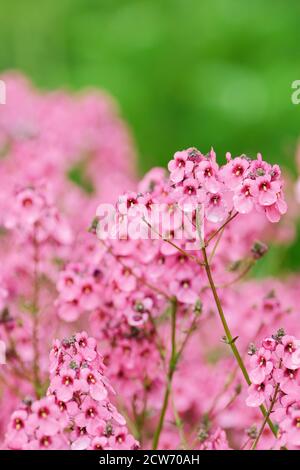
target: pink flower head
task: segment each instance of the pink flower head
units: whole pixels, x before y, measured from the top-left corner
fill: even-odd
[[[76,381],[76,386],[75,384],[76,389],[90,394],[93,399],[97,401],[103,401],[107,396],[107,390],[102,378],[101,374],[97,371],[92,370],[88,368],[84,368],[80,370],[80,379]]]
[[[282,359],[282,362],[285,367],[292,370],[298,369],[300,366],[300,362],[298,357],[298,353],[300,346],[300,341],[293,336],[285,335],[282,339],[281,344],[278,344],[277,349],[276,347],[276,352],[279,358]]]
[[[72,399],[75,388],[75,371],[70,368],[64,367],[60,369],[59,374],[52,379],[50,388],[53,392],[55,391],[57,398],[62,401],[66,402]]]
[[[57,289],[60,294],[61,298],[67,301],[71,301],[79,297],[80,293],[80,289],[79,282],[77,275],[71,270],[66,270],[61,272],[57,283]]]
[[[251,381],[255,384],[261,384],[265,379],[271,372],[273,368],[273,363],[271,359],[271,354],[270,350],[267,350],[263,348],[260,348],[257,354],[253,355],[250,361],[252,369],[250,373],[250,377]]]
[[[108,443],[111,447],[111,448],[121,450],[126,450],[130,449],[134,450],[138,449],[138,444],[134,437],[128,433],[128,429],[125,427],[117,427],[114,431],[114,435],[110,437],[109,436]]]
[[[66,450],[69,448],[67,438],[60,433],[56,435],[48,435],[44,433],[37,429],[36,435],[37,439],[32,440],[26,447],[25,445],[25,450]]]
[[[284,393],[289,394],[295,396],[299,395],[300,391],[300,369],[293,370],[286,368],[282,368],[274,371],[274,377],[276,382],[280,383],[280,388]]]
[[[26,411],[21,409],[13,412],[7,431],[6,436],[6,441],[10,449],[16,449],[14,450],[21,449],[28,441],[28,437],[26,431],[26,423],[28,415]]]
[[[281,191],[281,186],[280,182],[276,180],[273,182],[270,175],[265,175],[263,176],[259,176],[256,180],[256,185],[258,193],[258,201],[260,205],[265,206],[270,206],[275,203],[276,203],[277,199],[277,193]]]
[[[81,311],[80,307],[79,306],[79,301],[76,299],[74,299],[69,301],[57,302],[58,308],[57,312],[59,317],[63,320],[67,322],[71,322],[75,321],[79,318]]]
[[[78,349],[78,351],[86,361],[91,361],[96,358],[97,354],[95,350],[96,346],[96,342],[94,338],[88,337],[88,336],[86,332],[82,332],[75,335],[76,342],[76,346]]]
[[[175,153],[173,160],[169,161],[168,168],[170,172],[170,178],[174,183],[178,183],[182,181],[186,176],[190,176],[193,170],[194,166],[194,162],[188,159],[189,155],[187,151],[181,151]]]
[[[39,218],[44,205],[44,202],[40,194],[33,189],[29,188],[21,191],[17,193],[16,198],[17,208],[18,214],[22,222],[32,224],[36,222]]]
[[[270,222],[275,223],[279,222],[280,219],[282,215],[284,215],[287,211],[287,205],[284,199],[284,197],[282,191],[281,191],[277,193],[277,200],[274,204],[265,207],[266,216]]]
[[[186,271],[188,272],[179,272],[176,279],[173,280],[170,285],[170,289],[172,293],[176,294],[179,301],[185,303],[190,304],[194,304],[198,300],[199,296],[199,283],[193,272]]]
[[[214,194],[209,194],[208,196],[208,200],[206,203],[206,212],[205,210],[207,220],[214,223],[222,222],[226,217],[227,213],[227,205],[224,197],[222,193],[216,193]]]
[[[105,437],[96,437],[91,440],[89,449],[94,450],[109,450],[110,448],[110,446],[108,444],[108,439]]]
[[[189,178],[184,180],[182,187],[179,187],[178,190],[180,193],[180,197],[178,203],[180,208],[187,212],[191,212],[197,208],[198,204],[204,201],[205,195],[204,191],[199,188],[199,184],[197,180],[193,178]]]
[[[89,397],[87,397],[83,402],[81,408],[81,412],[75,416],[75,423],[81,428],[86,428],[87,432],[92,435],[95,436],[102,433],[105,428],[105,421],[101,415],[101,411],[98,406],[98,402]]]
[[[47,397],[33,403],[32,408],[33,413],[29,416],[28,421],[28,430],[33,431],[36,427],[43,433],[49,436],[53,436],[59,431],[60,427],[58,419],[59,417],[59,412],[55,403],[54,397]]]
[[[263,340],[262,345],[265,350],[274,351],[275,351],[276,347],[276,342],[272,337],[268,337]]]
[[[251,384],[248,389],[248,396],[246,400],[246,402],[247,406],[252,407],[257,407],[264,403],[264,401],[269,399],[271,397],[273,389],[273,386],[265,381],[261,382],[263,383],[257,384]]]
[[[242,183],[241,186],[237,188],[233,198],[233,203],[235,208],[238,212],[243,214],[251,212],[253,208],[255,202],[255,198],[257,194],[257,188],[255,182],[251,179],[246,178]]]
[[[200,183],[204,186],[207,191],[211,193],[218,193],[220,186],[218,179],[218,166],[215,160],[209,160],[204,160],[199,163],[196,173],[196,177]]]
[[[222,169],[223,178],[226,185],[232,190],[236,189],[242,182],[245,177],[247,171],[249,167],[249,161],[245,158],[239,157],[230,160]]]
[[[137,194],[133,192],[129,192],[119,197],[117,208],[121,215],[130,215],[135,213],[135,207],[137,207],[139,203],[139,199]]]
[[[296,407],[293,409],[291,409],[287,416],[280,425],[280,429],[284,430],[287,434],[287,441],[290,445],[295,446],[300,446],[300,408]]]
[[[81,280],[80,284],[81,290],[79,302],[80,307],[84,309],[85,310],[91,310],[95,308],[99,305],[99,296],[96,291],[95,288],[95,281],[93,277],[89,277],[91,278],[86,278],[82,280]]]
[[[118,265],[116,268],[114,277],[120,289],[121,290],[125,292],[130,292],[135,290],[136,289],[137,281],[136,276],[133,275],[131,270],[131,266],[125,266]]]

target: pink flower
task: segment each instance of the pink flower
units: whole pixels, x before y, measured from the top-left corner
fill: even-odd
[[[136,277],[132,274],[130,263],[127,263],[128,267],[118,265],[116,268],[115,272],[114,277],[120,290],[124,291],[125,292],[130,292],[135,290],[136,289],[137,281]]]
[[[59,375],[57,375],[52,379],[50,388],[52,392],[56,391],[55,392],[58,399],[64,402],[70,401],[72,397],[75,390],[74,381],[75,383],[75,371],[70,368],[64,367],[59,370]]]
[[[250,373],[250,377],[251,381],[255,384],[261,384],[265,379],[271,372],[273,368],[273,363],[271,359],[271,352],[268,350],[263,349],[265,348],[260,348],[257,354],[252,356],[250,361],[252,369]]]
[[[282,362],[285,367],[289,369],[294,370],[300,367],[300,363],[297,356],[294,352],[299,351],[300,345],[300,340],[296,340],[294,336],[285,335],[282,339],[281,344],[278,344],[276,351],[278,357],[282,359]]]
[[[53,436],[59,431],[60,427],[58,420],[59,412],[55,404],[54,397],[47,397],[33,403],[32,408],[33,413],[29,416],[28,421],[28,428],[29,432],[37,428],[43,433],[49,436]]]
[[[196,209],[199,203],[203,202],[205,198],[205,194],[204,190],[199,189],[199,184],[197,180],[193,178],[189,178],[184,180],[182,187],[177,188],[180,194],[178,204],[181,209],[187,212],[191,212]]]
[[[94,450],[109,450],[110,448],[108,444],[108,439],[105,437],[96,437],[91,440],[89,449]]]
[[[22,449],[24,445],[28,442],[28,438],[25,427],[28,415],[25,410],[18,410],[13,413],[7,430],[6,437],[6,441],[10,449],[16,449],[14,450]]]
[[[79,318],[81,311],[79,307],[79,303],[77,299],[74,299],[74,300],[62,302],[58,302],[58,308],[57,312],[59,317],[63,320],[67,322],[71,322],[75,321]]]
[[[290,411],[286,419],[282,420],[284,421],[280,423],[280,428],[286,432],[287,434],[287,439],[286,437],[287,443],[289,443],[293,446],[300,446],[300,409],[295,408]]]
[[[271,176],[269,175],[265,175],[263,176],[259,176],[256,180],[256,185],[258,192],[258,202],[263,206],[270,206],[275,203],[276,203],[277,199],[277,194],[281,189],[281,185],[279,181],[272,181]]]
[[[278,193],[277,194],[277,201],[273,204],[264,208],[268,219],[270,222],[275,223],[279,222],[280,219],[282,215],[284,215],[287,211],[287,205],[283,197],[282,192]]]
[[[99,295],[96,293],[95,288],[95,284],[94,279],[95,278],[91,277],[90,278],[86,278],[82,280],[80,284],[81,290],[81,292],[79,302],[80,307],[86,310],[91,310],[95,308],[99,305]]]
[[[183,180],[185,176],[190,176],[192,172],[194,165],[193,161],[187,159],[189,156],[187,151],[175,152],[174,159],[169,162],[168,167],[170,172],[170,176],[171,180],[175,183],[179,183]]]
[[[107,390],[100,374],[97,370],[94,371],[88,368],[84,368],[80,370],[80,379],[76,381],[76,386],[75,384],[76,389],[90,394],[93,399],[97,401],[103,401],[107,396]]]
[[[82,355],[85,360],[90,361],[91,361],[96,358],[97,354],[95,350],[96,346],[96,342],[94,338],[88,337],[87,333],[86,332],[82,332],[75,335],[76,343],[77,348],[78,346],[78,352]]]
[[[95,401],[91,398],[87,397],[83,402],[81,408],[81,412],[75,416],[75,423],[81,428],[86,428],[87,432],[92,435],[95,436],[102,433],[105,428],[105,422],[101,415],[101,411],[98,407],[97,401]]]
[[[274,378],[276,382],[280,383],[280,388],[284,393],[289,394],[296,396],[300,394],[300,369],[293,370],[286,368],[283,369],[276,369],[274,372]]]
[[[249,168],[249,163],[247,159],[241,157],[237,157],[228,162],[222,169],[223,178],[226,184],[229,188],[233,190],[237,188],[242,182],[245,177],[246,170]]]
[[[79,298],[80,293],[80,289],[78,277],[72,270],[67,270],[60,273],[57,285],[58,292],[59,292],[62,299],[66,301],[72,301]]]
[[[200,183],[204,186],[207,191],[211,193],[215,193],[219,192],[220,184],[218,181],[218,166],[215,160],[205,160],[200,162],[197,169],[196,173],[196,177]]]
[[[128,433],[128,429],[125,427],[117,427],[114,432],[113,436],[109,437],[108,442],[109,446],[113,449],[123,450],[134,449],[138,449],[138,444],[134,437]]]
[[[264,401],[269,399],[271,397],[273,389],[273,386],[265,381],[259,384],[251,384],[248,389],[248,396],[246,400],[246,402],[247,406],[252,407],[257,407],[264,403]]]
[[[268,337],[263,340],[262,345],[265,350],[274,351],[275,351],[277,345],[275,340],[271,337]]]
[[[170,285],[170,291],[175,295],[176,295],[179,301],[185,303],[190,304],[194,304],[199,298],[199,283],[193,272],[184,272],[178,273],[177,278],[172,281]]]
[[[36,222],[40,216],[42,209],[44,205],[44,202],[40,194],[33,189],[29,188],[20,191],[16,195],[16,201],[18,214],[21,218],[21,222],[32,224]]]
[[[48,435],[38,430],[36,434],[37,439],[31,440],[29,444],[24,447],[24,450],[68,450],[69,448],[67,438],[61,434],[55,435]]]
[[[89,435],[82,434],[84,435],[79,435],[79,437],[77,439],[72,442],[71,447],[72,450],[85,450],[89,448],[91,441],[91,437],[87,436]],[[100,439],[102,438],[97,438]],[[96,437],[95,439],[97,439]]]
[[[243,214],[251,212],[254,206],[255,200],[257,193],[257,189],[254,181],[250,179],[246,179],[242,182],[241,186],[236,189],[236,192],[233,198],[233,202],[235,209],[239,212]]]
[[[209,194],[208,197],[208,201],[206,204],[206,212],[205,210],[207,220],[214,223],[222,222],[226,217],[227,213],[227,205],[224,197],[221,193],[217,193],[215,194]]]

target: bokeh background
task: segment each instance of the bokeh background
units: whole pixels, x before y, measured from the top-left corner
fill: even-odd
[[[0,29],[0,70],[18,69],[26,73],[39,87],[80,89],[91,85],[106,89],[118,100],[124,117],[130,123],[139,153],[139,167],[141,174],[154,165],[165,165],[175,150],[195,145],[206,153],[212,144],[217,152],[223,154],[228,150],[236,154],[262,152],[266,159],[279,162],[296,175],[294,159],[297,141],[300,135],[300,107],[291,103],[291,83],[300,77],[300,0],[137,0],[1,0]],[[268,259],[274,272],[274,260],[284,257],[279,266],[299,268],[300,256],[297,244],[288,252]]]

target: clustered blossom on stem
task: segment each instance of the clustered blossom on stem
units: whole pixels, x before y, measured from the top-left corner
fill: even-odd
[[[269,221],[278,222],[283,214],[288,211],[283,192],[283,182],[279,165],[271,165],[262,160],[262,156],[258,154],[256,159],[252,159],[244,155],[233,158],[230,153],[226,154],[227,163],[219,166],[216,160],[216,153],[212,150],[206,155],[193,148],[179,152],[175,152],[174,159],[169,162],[168,167],[170,171],[169,179],[163,182],[162,178],[156,177],[153,183],[154,188],[141,188],[142,193],[129,193],[121,199],[121,206],[119,203],[119,212],[122,217],[122,208],[127,207],[128,217],[133,213],[133,207],[137,205],[146,207],[151,210],[151,205],[158,203],[164,203],[166,207],[172,203],[177,206],[183,211],[193,213],[200,204],[204,207],[204,216],[207,221],[214,223],[220,223],[235,212],[242,214],[248,214],[255,210],[265,214]],[[174,225],[175,230],[181,228]]]
[[[86,332],[81,332],[70,338],[62,341],[55,341],[50,354],[50,383],[46,397],[36,401],[26,400],[20,408],[12,414],[6,435],[5,444],[8,448],[16,450],[38,450],[53,449],[90,450],[138,449],[138,443],[128,431],[125,418],[120,414],[108,396],[114,392],[104,373],[103,357],[98,352],[95,339],[88,336]]]
[[[271,408],[270,416],[277,423],[279,427],[278,433],[279,445],[299,448],[300,442],[300,340],[291,335],[286,335],[281,328],[277,333],[271,337],[266,337],[262,342],[262,346],[257,351],[253,350],[253,354],[250,360],[250,376],[252,383],[249,387],[246,404],[251,407],[257,407],[263,403],[267,403],[267,408]]]

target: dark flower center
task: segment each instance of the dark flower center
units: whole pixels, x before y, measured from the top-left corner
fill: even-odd
[[[46,419],[50,413],[48,408],[44,407],[39,409],[38,416],[43,419]]]

